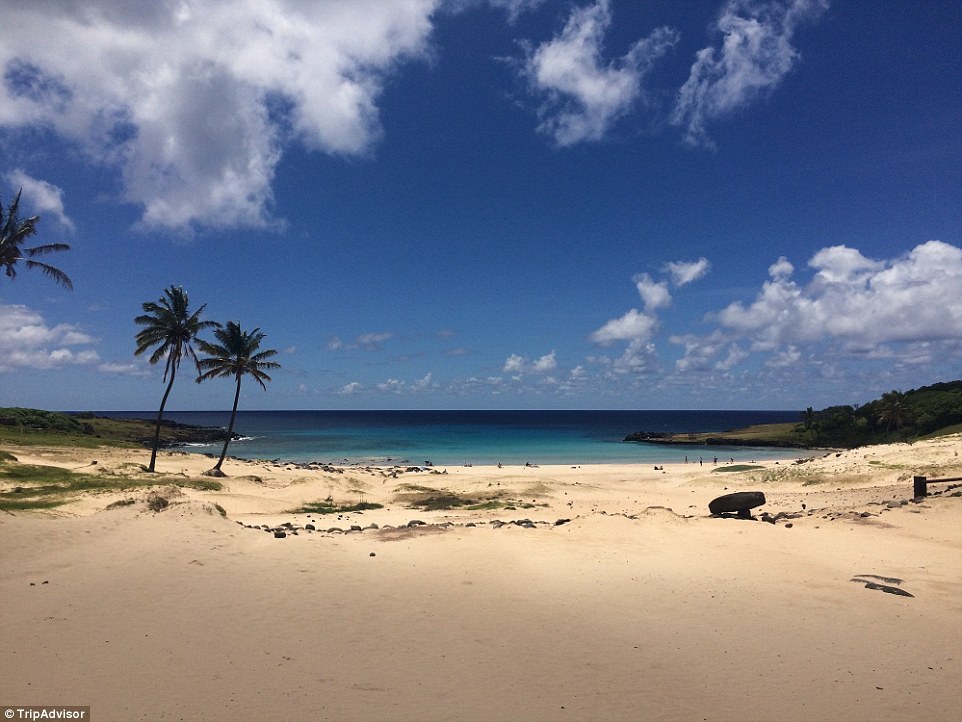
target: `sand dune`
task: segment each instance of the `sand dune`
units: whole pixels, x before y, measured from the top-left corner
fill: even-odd
[[[278,718],[440,720],[959,720],[962,653],[962,485],[932,484],[933,496],[911,503],[912,475],[962,477],[962,436],[935,441],[834,453],[800,464],[766,462],[761,470],[725,473],[708,466],[452,467],[412,471],[368,467],[333,471],[261,462],[228,462],[224,491],[210,492],[164,487],[169,506],[157,514],[146,507],[147,492],[88,495],[52,513],[0,514],[0,703],[90,705],[94,720],[265,720]],[[15,449],[21,461],[111,471],[142,460],[126,451]],[[709,517],[707,502],[726,491],[764,490],[770,523]],[[438,493],[502,501],[498,508],[415,510],[404,503]],[[330,497],[339,503],[379,502],[382,509],[326,516],[290,512],[296,506]],[[157,465],[164,474],[195,477],[212,463],[205,457],[165,452]],[[255,527],[285,528],[285,539]],[[136,503],[107,509],[126,497]]]

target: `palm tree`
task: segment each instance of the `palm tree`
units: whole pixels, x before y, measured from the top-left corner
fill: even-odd
[[[198,334],[203,330],[221,325],[213,321],[203,321],[200,317],[206,304],[190,314],[188,296],[182,287],[169,286],[159,300],[142,304],[144,314],[135,318],[135,323],[144,327],[135,337],[137,344],[135,355],[140,355],[153,348],[149,363],[154,364],[165,358],[164,380],[168,382],[158,413],[150,461],[148,471],[154,472],[159,440],[161,423],[166,403],[174,382],[176,372],[184,355],[191,358],[196,365],[198,361],[192,345],[194,341],[201,343]]]
[[[281,368],[279,363],[267,360],[277,354],[276,350],[271,349],[259,351],[261,341],[266,337],[258,327],[249,332],[243,331],[237,322],[230,321],[223,327],[218,328],[213,332],[219,343],[215,344],[200,341],[200,348],[209,356],[198,361],[198,368],[203,370],[196,380],[198,383],[216,377],[235,378],[236,386],[232,411],[223,449],[219,459],[213,468],[207,473],[214,476],[224,476],[221,467],[226,455],[233,431],[243,375],[250,375],[266,390],[265,381],[272,380],[265,370]]]
[[[37,256],[70,249],[69,244],[59,243],[46,244],[29,248],[21,247],[27,238],[36,233],[36,225],[41,216],[34,216],[21,221],[17,215],[22,188],[10,206],[4,219],[3,206],[0,202],[0,264],[9,278],[15,278],[17,264],[22,261],[24,266],[29,269],[38,269],[44,274],[69,290],[73,288],[70,278],[61,270],[49,264],[32,259]]]
[[[901,434],[904,425],[912,420],[912,412],[906,395],[902,392],[894,390],[882,395],[881,399],[879,419],[887,423],[887,429],[890,433],[893,424]]]

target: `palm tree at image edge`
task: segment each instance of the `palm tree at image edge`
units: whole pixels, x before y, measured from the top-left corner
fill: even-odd
[[[208,473],[214,475],[223,475],[221,467],[225,459],[233,431],[237,411],[242,379],[246,375],[250,376],[266,391],[265,381],[272,380],[266,371],[280,368],[280,363],[268,360],[277,354],[277,350],[269,349],[260,351],[260,343],[265,337],[258,327],[248,333],[242,330],[239,323],[231,321],[215,330],[214,335],[219,343],[199,342],[200,349],[208,356],[198,361],[198,370],[202,371],[196,380],[198,383],[214,378],[234,378],[236,383],[233,406],[222,452],[216,464]]]
[[[155,364],[165,358],[164,381],[168,382],[159,408],[148,471],[154,472],[164,410],[173,385],[177,370],[184,356],[191,358],[200,373],[197,357],[192,344],[196,342],[202,343],[197,334],[206,329],[219,327],[218,322],[200,320],[206,304],[190,314],[188,294],[181,287],[169,286],[158,301],[141,304],[144,314],[135,318],[135,323],[145,327],[134,336],[137,344],[135,355],[141,355],[154,348],[148,363]]]
[[[9,278],[14,279],[17,273],[16,267],[21,261],[26,269],[37,269],[68,290],[74,289],[71,280],[63,271],[47,263],[33,259],[38,256],[50,253],[70,250],[70,245],[63,243],[51,243],[28,248],[23,247],[23,243],[36,232],[40,216],[33,216],[21,221],[18,216],[21,188],[4,217],[2,202],[0,202],[0,264]]]

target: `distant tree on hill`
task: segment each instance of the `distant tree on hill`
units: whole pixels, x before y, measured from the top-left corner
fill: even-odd
[[[894,425],[896,432],[901,432],[906,423],[911,419],[912,415],[905,394],[897,390],[893,390],[882,395],[879,407],[879,419],[886,424],[887,430],[891,431]]]
[[[168,383],[162,399],[156,422],[156,427],[148,471],[154,472],[164,409],[173,385],[176,373],[182,359],[187,355],[197,366],[198,360],[192,344],[200,341],[198,334],[205,329],[220,327],[217,322],[200,320],[205,304],[191,314],[188,296],[182,287],[169,286],[158,301],[141,304],[144,314],[135,318],[135,323],[145,327],[135,335],[137,346],[134,355],[140,355],[154,349],[148,360],[153,365],[165,358],[164,380]]]
[[[266,337],[258,327],[249,332],[243,331],[237,322],[229,321],[226,325],[215,330],[214,335],[219,343],[199,342],[200,349],[208,356],[198,361],[198,371],[202,371],[196,380],[198,383],[213,378],[222,377],[235,379],[236,385],[231,416],[222,452],[215,466],[207,473],[213,475],[223,475],[221,467],[226,456],[233,431],[243,377],[248,374],[266,391],[265,381],[272,380],[265,370],[279,369],[281,364],[268,360],[278,354],[274,349],[259,350],[261,341]]]
[[[67,289],[72,290],[72,282],[65,272],[51,265],[34,259],[39,256],[50,253],[70,250],[70,245],[62,243],[45,244],[28,248],[23,246],[26,239],[35,234],[40,216],[34,216],[20,221],[18,214],[21,189],[4,215],[2,202],[0,202],[0,264],[10,279],[16,278],[17,266],[21,262],[26,269],[36,269]]]

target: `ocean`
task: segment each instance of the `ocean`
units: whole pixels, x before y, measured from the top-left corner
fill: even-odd
[[[741,460],[797,457],[797,451],[748,447],[683,447],[624,442],[624,436],[637,431],[680,432],[722,431],[755,424],[800,421],[799,411],[473,411],[239,411],[234,430],[244,438],[232,442],[227,454],[241,458],[341,464],[480,465],[630,463],[654,464],[719,458]],[[187,424],[227,427],[230,412],[177,411],[165,413],[164,418]],[[123,412],[96,412],[101,416],[154,419],[157,411]],[[191,451],[219,454],[222,445],[191,445]]]

